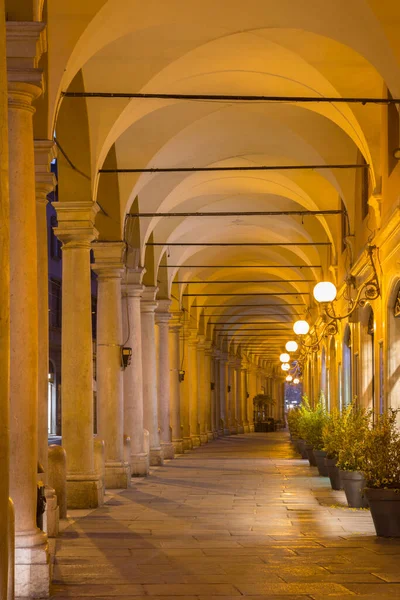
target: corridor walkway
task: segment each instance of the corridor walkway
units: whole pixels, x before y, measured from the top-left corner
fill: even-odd
[[[110,495],[107,505],[78,518],[84,511],[73,511],[71,523],[58,540],[54,572],[53,598],[139,599],[142,595],[165,600],[227,600],[241,595],[252,596],[254,600],[281,598],[287,600],[341,598],[357,595],[365,599],[400,598],[400,541],[376,539],[369,511],[348,510],[342,492],[332,492],[328,483],[294,454],[286,433],[236,435],[218,440],[152,470],[152,477],[133,481],[132,489]]]

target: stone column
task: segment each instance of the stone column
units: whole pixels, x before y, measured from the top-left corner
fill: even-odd
[[[193,448],[190,433],[190,405],[189,382],[190,378],[189,359],[188,341],[189,337],[189,331],[185,323],[181,331],[182,355],[182,359],[181,364],[184,378],[180,385],[180,407],[183,441],[183,447],[184,451],[188,451]]]
[[[8,593],[13,593],[11,589],[7,590],[8,586],[8,570],[12,568],[12,560],[8,561],[9,552],[14,556],[14,551],[10,552],[9,547],[14,544],[14,536],[9,540],[12,525],[9,510],[9,472],[10,386],[10,253],[8,165],[8,145],[7,92],[6,78],[5,15],[4,1],[0,0],[0,79],[3,83],[0,88],[0,221],[0,274],[0,382],[0,477],[0,523],[0,598],[8,598]]]
[[[127,488],[130,484],[130,472],[129,464],[124,461],[124,444],[123,381],[121,349],[123,344],[122,329],[121,279],[124,270],[125,243],[121,242],[97,242],[92,245],[95,259],[95,264],[91,266],[98,278],[96,361],[96,367],[98,427],[98,436],[105,442],[105,486],[109,489]]]
[[[215,427],[216,427],[214,436],[217,437],[223,434],[223,423],[221,413],[221,384],[220,379],[221,367],[220,363],[221,353],[218,349],[214,349],[214,368],[215,388],[214,392],[215,398]]]
[[[189,404],[190,426],[190,435],[193,448],[200,446],[201,442],[200,437],[199,412],[198,383],[197,352],[197,347],[198,341],[197,334],[197,330],[191,329],[188,341],[189,382]]]
[[[206,371],[205,342],[205,336],[198,336],[197,353],[197,368],[198,378],[197,376],[198,384],[197,392],[198,402],[198,417],[200,441],[201,445],[208,443],[207,428],[207,405],[209,401],[209,376],[207,382]]]
[[[249,371],[249,391],[248,406],[248,410],[249,428],[250,432],[254,432],[254,406],[253,401],[254,397],[257,393],[257,388],[256,379],[257,367],[251,363]]]
[[[53,207],[57,210],[58,226],[54,232],[63,243],[62,332],[62,435],[67,457],[67,503],[69,508],[93,508],[98,507],[102,484],[94,468],[93,427],[93,359],[90,256],[91,242],[97,237],[98,233],[94,226],[95,217],[99,209],[97,205],[91,201],[71,201],[69,202],[55,202]]]
[[[237,433],[244,433],[244,423],[243,425],[244,417],[244,404],[243,400],[244,396],[243,391],[243,382],[241,361],[239,358],[236,363],[236,404],[237,426]]]
[[[7,22],[8,111],[10,230],[11,247],[10,260],[10,335],[11,357],[10,384],[10,494],[15,504],[15,556],[16,596],[27,597],[47,597],[49,593],[50,574],[47,538],[36,526],[38,433],[38,303],[36,205],[33,132],[33,102],[42,92],[42,75],[37,66],[44,47],[43,23]]]
[[[181,384],[179,380],[179,373],[181,369],[180,356],[180,332],[181,326],[180,317],[180,313],[173,313],[169,325],[169,343],[170,365],[170,375],[169,379],[170,389],[170,418],[172,434],[172,442],[175,454],[181,454],[184,452],[183,443],[181,419],[180,392]]]
[[[205,388],[205,431],[208,441],[214,440],[213,430],[214,432],[213,422],[214,400],[214,391],[211,390],[211,382],[214,378],[212,368],[212,343],[209,341],[205,341],[205,374],[204,378],[205,382],[204,386]]]
[[[41,477],[45,484],[46,510],[44,517],[44,529],[52,538],[58,533],[57,498],[54,490],[48,483],[48,380],[49,358],[49,329],[48,266],[48,235],[46,207],[48,194],[53,191],[56,181],[54,174],[50,172],[50,164],[55,155],[55,146],[53,141],[45,140],[34,140],[35,167],[36,198],[37,263],[38,275],[38,328],[39,344],[38,367],[38,462],[42,465],[44,472]]]
[[[35,140],[34,147],[35,165],[36,201],[37,260],[38,270],[38,324],[39,346],[38,369],[38,461],[43,467],[42,479],[47,483],[48,441],[48,378],[49,356],[48,281],[48,244],[46,208],[48,202],[47,197],[54,189],[56,182],[54,174],[50,172],[50,162],[55,156],[54,142],[47,140]]]
[[[220,383],[219,387],[220,393],[220,412],[221,428],[223,432],[223,435],[230,435],[229,424],[229,407],[228,382],[228,356],[226,353],[222,353],[219,360],[220,372]]]
[[[144,427],[149,431],[150,449],[150,465],[163,465],[163,460],[159,433],[158,414],[157,383],[156,351],[155,338],[155,310],[157,306],[155,299],[158,288],[150,286],[144,288],[141,305],[142,345],[143,367],[143,391],[144,413]]]
[[[230,433],[233,434],[237,434],[237,425],[236,402],[236,358],[230,358],[228,362],[228,402],[229,416],[228,420]]]
[[[242,406],[243,429],[244,433],[249,433],[248,408],[248,385],[247,387],[248,373],[245,365],[241,370],[242,392],[241,402]]]
[[[160,440],[163,458],[170,459],[174,459],[174,447],[172,441],[170,418],[170,367],[169,344],[169,323],[171,316],[168,310],[171,304],[171,300],[159,300],[155,315],[156,321],[156,344],[158,361],[157,366],[158,375],[157,379],[158,401],[158,415],[160,431]]]
[[[124,431],[131,439],[131,475],[136,477],[149,475],[149,457],[144,444],[144,422],[143,389],[142,345],[141,332],[141,299],[144,287],[141,283],[144,269],[128,269],[123,287],[123,314],[125,325],[124,338],[128,347],[132,348],[131,364],[125,369],[123,376],[124,396]]]

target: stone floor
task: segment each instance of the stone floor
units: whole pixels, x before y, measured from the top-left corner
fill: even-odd
[[[57,541],[52,599],[83,598],[139,600],[143,596],[151,596],[153,600],[230,600],[240,596],[252,596],[252,600],[280,598],[291,600],[360,597],[364,599],[400,598],[400,541],[376,539],[369,511],[346,508],[343,492],[331,492],[328,480],[321,477],[294,453],[286,433],[276,433],[243,435],[220,439],[153,470],[150,478],[134,480],[130,491],[110,493],[106,506],[83,514],[72,510],[69,524]]]

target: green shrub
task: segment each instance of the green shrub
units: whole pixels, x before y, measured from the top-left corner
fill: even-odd
[[[289,410],[287,414],[288,425],[290,433],[293,437],[300,437],[299,432],[299,428],[300,408],[298,407]]]
[[[400,434],[396,422],[398,410],[389,409],[388,413],[379,416],[373,428],[369,429],[366,435],[363,460],[363,470],[367,483],[367,487],[376,488],[381,488],[400,489]]]
[[[363,408],[356,407],[353,403],[342,412],[341,439],[337,457],[337,465],[340,469],[348,471],[363,471],[367,435],[371,417],[371,412]]]
[[[322,393],[318,402],[314,407],[310,406],[309,400],[305,395],[303,398],[303,402],[300,408],[299,422],[298,426],[300,437],[305,440],[317,450],[323,450],[323,437],[322,435],[323,429],[328,417],[325,407],[325,401]]]
[[[331,459],[337,458],[340,450],[343,438],[343,431],[345,412],[341,412],[335,408],[328,416],[323,428],[322,434],[323,442],[323,448],[327,454],[327,457]]]

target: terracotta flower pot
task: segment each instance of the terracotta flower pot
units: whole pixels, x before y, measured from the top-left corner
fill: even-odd
[[[315,459],[317,464],[318,471],[320,476],[327,477],[329,476],[328,470],[326,465],[325,462],[326,452],[322,450],[317,450],[313,449]]]
[[[340,475],[349,507],[356,508],[366,508],[369,506],[367,498],[365,495],[364,490],[366,483],[363,474],[357,471],[348,471],[340,470]]]
[[[337,466],[337,458],[325,458],[325,464],[327,468],[329,479],[330,477],[331,486],[333,490],[339,490],[343,489],[339,468]]]
[[[310,444],[308,444],[306,443],[305,447],[307,454],[308,459],[310,464],[310,466],[317,466],[316,460],[314,455],[313,446]]]
[[[367,488],[365,491],[369,504],[377,536],[388,537],[400,537],[400,490],[372,488]]]

